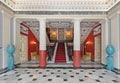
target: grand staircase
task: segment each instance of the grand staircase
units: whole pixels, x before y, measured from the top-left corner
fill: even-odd
[[[58,43],[58,45],[56,53],[55,62],[58,63],[65,63],[66,62],[65,51],[65,47],[64,43]]]

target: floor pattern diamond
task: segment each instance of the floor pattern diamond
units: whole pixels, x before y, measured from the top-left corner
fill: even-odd
[[[49,69],[50,68],[45,69],[33,68],[35,69],[23,68],[15,68],[17,69],[1,74],[0,77],[0,83],[120,83],[120,75],[117,75],[116,73],[109,71],[105,69],[55,69],[53,68]]]

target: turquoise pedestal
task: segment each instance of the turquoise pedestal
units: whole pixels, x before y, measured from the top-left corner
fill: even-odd
[[[106,49],[106,53],[108,54],[107,59],[107,64],[106,69],[109,70],[114,71],[114,65],[113,67],[114,62],[113,59],[113,55],[115,51],[114,47],[112,45],[108,45]]]
[[[15,50],[14,46],[12,45],[8,45],[7,49],[8,55],[8,66],[7,70],[9,71],[14,69],[14,58],[13,54]]]

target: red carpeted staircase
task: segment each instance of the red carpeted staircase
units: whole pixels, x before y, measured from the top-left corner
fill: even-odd
[[[66,62],[65,51],[65,47],[64,43],[58,43],[58,45],[56,53],[55,62],[59,63],[64,62]]]

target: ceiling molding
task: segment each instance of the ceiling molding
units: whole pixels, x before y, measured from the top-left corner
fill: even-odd
[[[12,9],[0,1],[0,9],[2,9],[13,12],[14,13],[13,9]]]
[[[36,15],[107,15],[107,13],[103,11],[85,11],[87,12],[79,11],[16,11],[15,14],[23,14]]]
[[[116,14],[116,12],[120,11],[120,2],[118,2],[115,6],[110,9],[107,13],[110,18]]]
[[[0,0],[0,4],[3,6],[7,7],[8,8],[12,11],[14,11],[15,7],[15,3],[10,0]]]
[[[36,2],[32,0],[0,0],[0,5],[10,10],[11,11],[15,14],[20,15],[108,15],[106,14],[110,13],[120,5],[120,0],[111,0],[108,2],[104,2],[108,0],[86,0],[88,1],[84,0],[63,0],[59,1],[55,0],[43,0]],[[20,6],[20,8],[16,8],[18,7]]]
[[[105,12],[110,10],[111,8],[115,6],[116,3],[120,2],[120,0],[0,0],[1,2],[10,8],[14,11],[34,11],[32,10],[37,11],[105,11]]]

